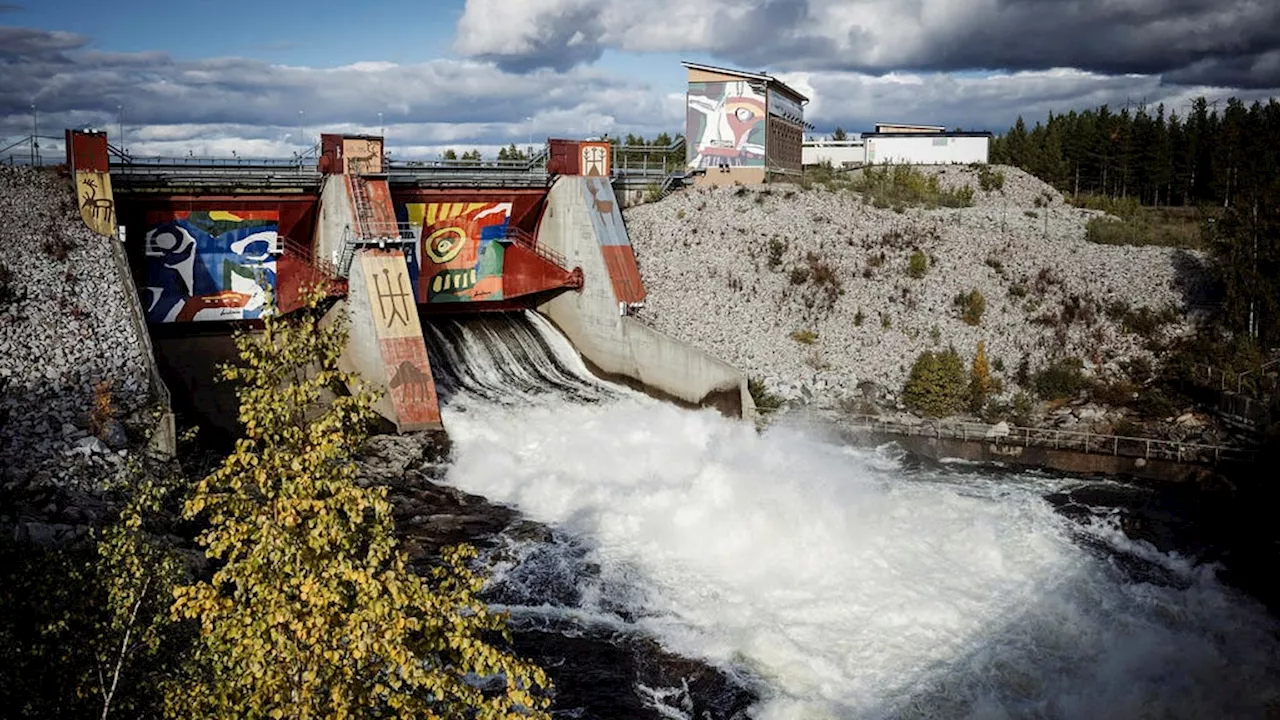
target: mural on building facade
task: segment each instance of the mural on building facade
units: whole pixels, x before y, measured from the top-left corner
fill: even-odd
[[[690,140],[688,163],[691,169],[705,169],[723,166],[744,167],[763,167],[765,163],[765,127],[766,105],[765,98],[746,81],[726,82],[691,82],[688,87],[687,136]]]
[[[255,319],[261,317],[266,305],[266,288],[275,289],[277,260],[279,254],[278,211],[199,211],[189,212],[149,213],[145,238],[146,282],[142,295],[149,323]]]
[[[503,299],[504,240],[507,235],[513,204],[509,202],[458,202],[454,203],[410,203],[405,206],[408,221],[418,238],[417,259],[422,268],[423,283],[419,286],[418,297],[420,302],[437,303]]]

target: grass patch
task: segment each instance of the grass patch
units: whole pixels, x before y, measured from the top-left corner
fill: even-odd
[[[979,185],[982,190],[989,192],[1002,190],[1005,182],[1005,178],[1002,172],[993,170],[989,166],[983,165],[977,165],[975,168],[978,175]]]
[[[929,265],[928,258],[923,251],[916,250],[910,254],[907,274],[914,279],[921,279],[926,275]]]
[[[811,345],[815,344],[819,337],[818,333],[810,330],[797,330],[792,332],[790,336],[793,341],[803,345]]]
[[[1131,219],[1123,220],[1101,217],[1090,219],[1086,229],[1086,239],[1091,242],[1107,245],[1160,246],[1194,249],[1200,248],[1203,243],[1200,223],[1159,217],[1159,211],[1152,209],[1151,212],[1144,212]]]
[[[976,288],[967,293],[960,293],[954,298],[953,303],[960,313],[961,318],[967,325],[976,326],[980,324],[986,305],[985,298]]]
[[[887,165],[882,167],[867,167],[846,184],[849,189],[871,198],[872,204],[878,208],[892,207],[897,213],[910,206],[923,206],[928,208],[945,207],[968,207],[972,205],[974,192],[969,185],[953,190],[942,189],[936,176],[929,175],[909,165]]]
[[[1095,195],[1086,195],[1073,199],[1072,203],[1078,207],[1103,211],[1112,217],[1093,218],[1088,222],[1086,236],[1087,240],[1100,244],[1145,246],[1149,245],[1197,249],[1204,247],[1204,229],[1207,221],[1218,217],[1221,213],[1194,207],[1166,207],[1160,208],[1143,206],[1135,198],[1117,198]]]

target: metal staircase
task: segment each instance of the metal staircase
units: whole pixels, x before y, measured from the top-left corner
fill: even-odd
[[[409,224],[378,218],[369,195],[364,174],[360,172],[360,165],[353,163],[349,177],[351,191],[353,223],[344,228],[341,254],[335,260],[336,270],[341,277],[347,277],[356,251],[362,247],[376,246],[381,249],[391,245],[400,245],[416,241],[416,236]]]

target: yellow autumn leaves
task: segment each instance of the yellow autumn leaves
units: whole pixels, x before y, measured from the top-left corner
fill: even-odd
[[[507,635],[506,616],[492,612],[476,596],[484,582],[469,566],[476,553],[470,548],[447,549],[428,579],[412,573],[394,540],[391,507],[384,490],[363,488],[355,482],[354,455],[366,438],[375,398],[367,392],[323,402],[327,389],[349,380],[336,366],[346,336],[342,326],[320,327],[311,311],[297,318],[266,317],[262,333],[237,338],[242,365],[224,369],[224,377],[240,382],[239,401],[245,435],[219,469],[200,482],[184,508],[187,519],[203,518],[210,524],[199,540],[217,569],[210,580],[179,587],[174,594],[173,616],[197,621],[200,633],[189,682],[165,700],[169,715],[187,717],[353,718],[358,717],[445,718],[546,718],[548,679],[543,671],[488,641],[492,634]],[[312,293],[307,307],[314,312],[321,298]]]

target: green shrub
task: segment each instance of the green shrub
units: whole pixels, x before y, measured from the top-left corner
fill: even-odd
[[[924,277],[927,272],[929,265],[928,257],[920,250],[913,251],[909,258],[908,275],[915,279],[920,279]]]
[[[813,345],[817,340],[819,336],[816,332],[809,330],[797,330],[792,332],[790,336],[794,341],[803,345]]]
[[[903,212],[906,206],[945,207],[967,207],[972,205],[973,190],[967,186],[954,190],[942,190],[936,176],[928,175],[911,165],[886,165],[866,168],[850,184],[850,189],[872,198],[873,205],[878,208],[893,207],[895,212]]]
[[[1086,380],[1081,371],[1081,362],[1077,359],[1065,359],[1055,361],[1032,376],[1032,385],[1039,396],[1046,400],[1050,400],[1070,397],[1075,395],[1086,386]]]
[[[1026,392],[1020,391],[1014,395],[1012,406],[1012,418],[1015,424],[1021,426],[1031,426],[1034,420],[1033,415],[1035,404],[1032,398]]]
[[[1002,172],[992,170],[989,166],[984,165],[979,165],[977,170],[980,189],[989,192],[1003,189],[1005,179]]]
[[[783,260],[783,256],[787,248],[787,244],[783,241],[775,237],[770,239],[768,247],[768,259],[767,261],[769,269],[775,271],[781,267]]]
[[[792,268],[789,274],[789,282],[793,285],[803,285],[809,281],[811,273],[808,267],[801,266],[797,266]]]
[[[12,271],[4,264],[0,262],[0,305],[8,304],[17,299],[17,292],[14,288]]]
[[[865,314],[860,307],[856,312],[854,319],[854,324],[859,327],[862,326],[865,320]]]
[[[913,411],[929,417],[941,417],[954,414],[963,410],[966,404],[967,382],[963,361],[953,348],[935,353],[927,350],[915,360],[903,389],[903,403]]]
[[[960,293],[954,299],[954,304],[960,312],[961,319],[968,325],[975,326],[980,325],[985,309],[985,298],[976,288],[967,293]]]
[[[1132,383],[1124,379],[1119,379],[1109,382],[1096,382],[1093,386],[1092,395],[1095,400],[1101,403],[1115,407],[1120,407],[1128,405],[1133,402],[1136,388]]]
[[[781,406],[783,402],[782,398],[769,392],[766,387],[764,381],[758,378],[748,378],[748,389],[750,394],[757,409],[767,411],[776,409]]]
[[[1147,339],[1152,339],[1167,325],[1177,320],[1177,312],[1171,308],[1158,312],[1152,310],[1146,307],[1140,307],[1135,310],[1129,309],[1125,311],[1120,320],[1121,325],[1126,332],[1138,335]]]

